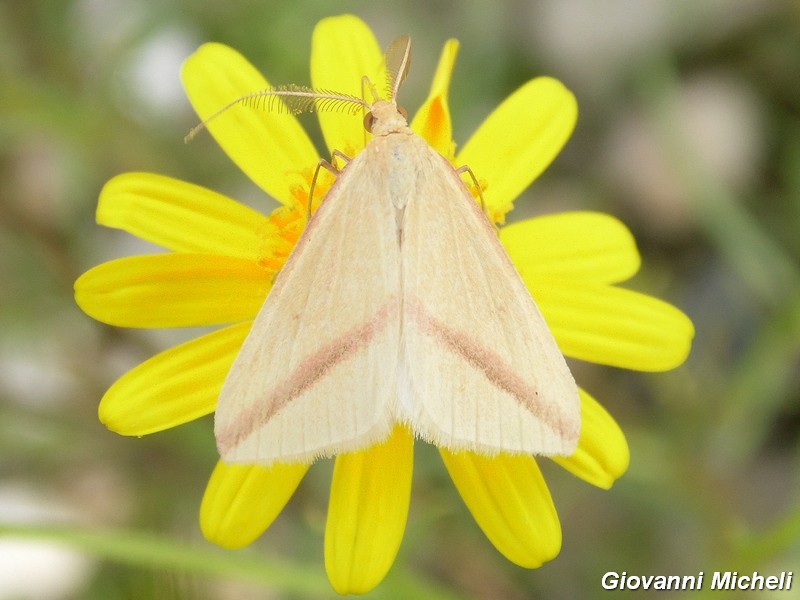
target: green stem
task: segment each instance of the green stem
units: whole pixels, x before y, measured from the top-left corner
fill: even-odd
[[[16,525],[0,523],[0,537],[12,537],[45,540],[65,544],[109,561],[157,570],[180,570],[206,577],[215,577],[247,581],[307,598],[329,598],[335,596],[326,578],[321,564],[303,565],[272,557],[265,557],[239,551],[222,550],[211,546],[199,547],[174,541],[149,533],[57,525]],[[458,596],[425,579],[403,570],[396,565],[385,581],[369,595],[371,599],[402,599],[410,597],[421,597],[431,600],[458,600]]]
[[[213,547],[201,548],[173,541],[153,534],[139,532],[84,528],[77,526],[47,525],[18,525],[0,524],[0,537],[17,537],[59,542],[76,548],[104,559],[135,566],[161,570],[181,570],[204,575],[251,581],[270,587],[314,597],[325,597],[330,595],[330,586],[318,567],[302,566],[284,561],[221,550]]]

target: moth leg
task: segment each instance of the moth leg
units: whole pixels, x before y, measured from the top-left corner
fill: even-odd
[[[343,161],[345,165],[351,161],[351,158],[340,151],[334,150],[332,153],[331,161],[321,159],[315,169],[311,182],[308,199],[307,218],[310,219],[312,212],[312,203],[319,173],[322,168],[330,172],[335,176],[338,176],[342,170],[336,166],[335,162],[337,158]]]
[[[485,202],[482,191],[482,188],[477,178],[471,168],[467,165],[464,165],[456,169],[456,172],[459,176],[465,173],[467,173],[472,181],[472,182],[477,190],[482,210],[486,214],[486,207]]]

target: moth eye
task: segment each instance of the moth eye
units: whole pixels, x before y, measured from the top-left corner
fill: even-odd
[[[367,131],[367,132],[372,133],[372,129],[374,122],[374,118],[373,114],[370,112],[365,115],[364,120],[364,126]]]

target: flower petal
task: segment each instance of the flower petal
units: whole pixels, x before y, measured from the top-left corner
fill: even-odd
[[[563,147],[573,130],[577,117],[577,103],[572,93],[559,81],[546,77],[539,77],[525,84],[504,101],[484,122],[466,144],[456,158],[456,164],[469,166],[480,181],[485,182],[483,194],[487,210],[492,215],[503,216],[509,211],[515,198],[548,166]]]
[[[582,360],[624,368],[646,371],[660,371],[672,369],[683,363],[688,355],[695,329],[688,317],[674,306],[653,297],[629,290],[611,286],[576,283],[563,280],[546,280],[534,281],[524,278],[560,347],[564,354]]]
[[[337,457],[334,470],[325,535],[325,565],[332,586],[340,594],[359,594],[368,592],[381,582],[394,561],[404,533],[409,506],[413,464],[413,437],[405,426],[397,426],[387,441],[360,452],[341,454]]]
[[[313,88],[321,90],[329,90],[362,98],[364,93],[371,94],[368,90],[362,90],[362,78],[366,75],[379,91],[383,91],[386,80],[386,73],[383,54],[371,30],[361,19],[352,15],[343,15],[323,19],[316,25],[312,38],[311,65],[311,79]],[[347,111],[319,111],[318,116],[327,147],[331,152],[337,150],[353,158],[366,145],[367,135],[362,124],[362,119]]]
[[[110,179],[101,190],[97,212],[98,224],[124,230],[140,238],[160,245],[174,251],[218,254],[257,260],[265,254],[270,226],[266,216],[234,200],[205,188],[169,177],[148,173],[126,173]]]
[[[608,490],[617,479],[623,475],[628,468],[630,456],[626,439],[618,424],[598,402],[583,390],[579,390],[581,399],[581,432],[577,450],[570,457],[552,456],[552,460],[588,483]]]
[[[84,312],[99,321],[121,327],[179,327],[228,323],[252,319],[261,307],[271,286],[272,275],[252,260],[206,254],[168,254],[142,255],[113,260],[94,267],[79,277],[75,284],[75,300]]]
[[[271,196],[285,204],[290,204],[295,201],[290,189],[297,185],[308,186],[307,176],[320,159],[313,144],[295,117],[280,111],[271,111],[238,104],[230,107],[207,124],[208,129],[226,153],[241,170]],[[182,80],[187,94],[200,119],[207,120],[234,100],[270,87],[266,79],[240,54],[228,46],[216,42],[203,45],[184,62],[182,73]]]
[[[529,281],[536,281],[542,278],[567,278],[579,281],[599,283],[615,283],[626,280],[636,273],[640,265],[640,258],[633,236],[624,224],[612,216],[601,213],[587,212],[568,212],[533,218],[503,227],[500,231],[500,239],[519,272]]]
[[[561,546],[561,530],[559,520],[548,489],[534,458],[526,455],[511,455],[505,454],[489,457],[470,452],[452,453],[440,447],[440,453],[455,485],[477,523],[495,547],[510,561],[525,568],[535,568],[557,556]]]
[[[228,549],[241,548],[253,542],[268,528],[284,507],[295,491],[310,465],[301,463],[287,464],[276,463],[269,467],[257,465],[228,465],[219,460],[210,478],[200,507],[200,523],[203,534],[210,541]]]
[[[427,140],[430,145],[445,157],[452,158],[455,151],[452,135],[452,125],[448,102],[448,95],[451,78],[459,48],[458,40],[452,39],[446,42],[442,52],[428,97],[415,116],[411,124],[411,128],[422,137]]]
[[[252,325],[248,322],[223,329],[177,346],[154,356],[125,374],[108,389],[99,405],[99,419],[111,430],[121,434],[141,436],[183,424],[214,411],[223,382]]]

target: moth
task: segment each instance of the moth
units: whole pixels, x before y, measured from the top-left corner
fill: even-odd
[[[419,438],[454,451],[567,455],[575,451],[580,431],[580,406],[576,383],[541,313],[500,242],[495,229],[455,168],[411,129],[395,98],[410,65],[410,41],[406,36],[394,42],[387,53],[388,98],[382,98],[371,84],[372,100],[295,86],[259,92],[247,98],[277,97],[293,107],[314,102],[345,102],[367,111],[366,126],[372,137],[362,152],[346,162],[277,277],[222,387],[215,419],[215,436],[222,460],[233,463],[309,462],[319,457],[363,449],[388,437],[396,424],[403,423]]]

